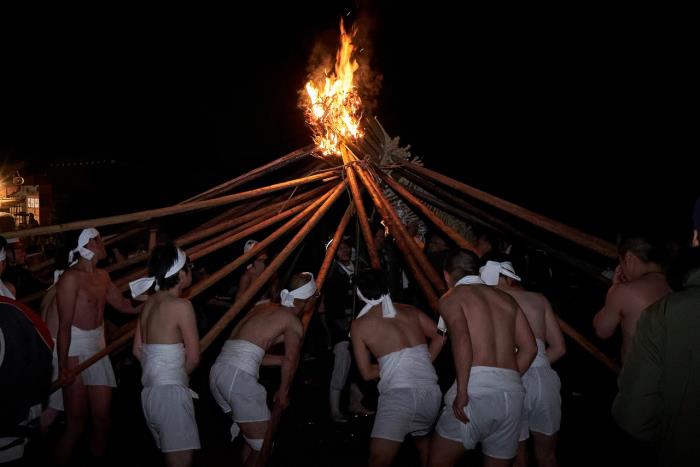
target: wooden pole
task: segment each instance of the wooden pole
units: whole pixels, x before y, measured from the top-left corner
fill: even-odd
[[[443,280],[427,258],[425,254],[418,246],[413,238],[408,233],[392,207],[372,178],[371,173],[368,168],[358,165],[352,168],[358,172],[362,181],[370,192],[374,192],[373,199],[377,202],[384,208],[384,212],[389,216],[388,222],[393,226],[395,238],[400,237],[404,239],[404,245],[408,248],[407,253],[415,258],[420,267],[425,273],[428,279],[439,294],[445,293],[446,286]]]
[[[593,343],[560,318],[556,316],[563,333],[569,337],[595,358],[616,374],[619,374],[620,370],[620,366],[613,360],[596,347]]]
[[[476,249],[474,245],[466,240],[457,232],[438,217],[426,206],[401,185],[389,176],[385,174],[380,170],[376,170],[380,177],[393,191],[397,193],[417,209],[454,242],[458,246],[463,249],[469,250],[476,253]]]
[[[358,170],[359,175],[361,180],[365,186],[380,214],[385,221],[389,224],[393,235],[406,261],[408,268],[424,294],[432,310],[436,313],[438,312],[438,297],[428,280],[423,273],[407,242],[406,238],[402,235],[397,226],[394,226],[393,219],[388,212],[391,208],[387,209],[380,199],[378,194],[372,188],[363,171]],[[410,239],[407,241],[414,241]]]
[[[324,260],[316,277],[316,282],[319,292],[322,291],[323,286],[329,270],[338,248],[343,234],[352,216],[353,210],[352,204],[347,209],[333,237],[333,240],[326,252]],[[272,450],[272,440],[275,438],[282,412],[281,407],[274,405],[271,418],[268,424],[263,443],[260,453],[256,462],[256,466],[263,467],[266,465]],[[304,309],[302,316],[302,323],[304,327],[304,338],[316,306],[316,300],[315,298],[308,301]]]
[[[348,164],[352,161],[346,150],[341,151],[344,164],[345,164],[345,171],[350,188],[353,200],[356,207],[357,215],[361,229],[367,248],[372,268],[380,269],[381,265],[373,235],[369,225],[368,218],[357,182],[355,173]]]
[[[330,170],[321,173],[272,185],[256,189],[225,196],[208,200],[197,201],[186,204],[148,210],[132,213],[93,219],[84,221],[79,221],[6,233],[5,238],[15,238],[55,233],[81,229],[89,227],[98,227],[160,217],[214,207],[260,196],[284,189],[309,183],[320,180],[333,179],[337,178],[336,170]]]
[[[617,250],[613,244],[574,228],[570,227],[517,205],[477,189],[458,181],[428,169],[409,162],[402,162],[401,165],[409,170],[434,180],[460,192],[468,195],[550,232],[611,259],[617,259]]]
[[[187,203],[213,197],[243,184],[261,177],[292,163],[309,155],[314,148],[313,144],[294,151],[242,175],[221,184],[186,200],[182,203]]]
[[[319,209],[314,208],[314,213],[310,219],[306,222],[300,230],[264,270],[260,276],[252,282],[250,286],[213,327],[209,330],[200,343],[201,351],[205,351],[214,340],[228,325],[243,308],[258,292],[279,268],[287,258],[315,226],[326,213],[343,192],[344,184],[339,184],[324,201]],[[241,264],[256,255],[266,247],[264,240],[254,246],[248,253],[252,253],[249,258],[242,262]]]

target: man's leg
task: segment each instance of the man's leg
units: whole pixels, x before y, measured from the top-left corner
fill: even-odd
[[[431,440],[429,436],[414,436],[413,438],[417,449],[419,453],[420,462],[422,467],[427,467],[428,465],[430,450],[430,444]]]
[[[435,432],[432,438],[430,446],[430,453],[428,465],[431,467],[453,467],[465,453],[465,449],[462,443],[443,438]]]
[[[518,442],[518,449],[515,460],[513,465],[516,467],[527,467],[529,459],[528,460],[527,440]]]
[[[181,451],[164,453],[165,461],[167,467],[190,467],[192,463],[193,454],[193,450],[184,450],[186,451]]]
[[[390,467],[401,445],[401,443],[395,441],[379,438],[371,438],[370,443],[370,454],[369,467]]]
[[[540,433],[532,432],[533,442],[534,442],[535,456],[538,467],[558,467],[558,463],[556,457],[556,442],[557,436],[556,434],[549,436]]]
[[[329,399],[332,419],[337,422],[344,422],[348,421],[343,416],[340,410],[340,399],[341,393],[346,383],[350,369],[351,363],[351,358],[348,341],[343,341],[336,344],[333,349],[334,357],[334,363],[331,377]]]
[[[484,455],[484,461],[483,463],[484,467],[509,467],[513,465],[513,459],[498,459]]]
[[[268,421],[261,422],[238,423],[241,433],[244,437],[246,442],[251,449],[250,453],[245,460],[243,465],[253,467],[256,463],[265,435],[267,429]]]
[[[56,409],[51,407],[47,407],[42,413],[40,419],[40,430],[43,435],[47,435],[51,427],[60,413],[60,411]]]
[[[92,425],[91,447],[92,455],[98,458],[103,457],[106,453],[109,426],[110,422],[110,414],[112,395],[112,388],[108,386],[87,386],[87,391],[90,405]]]
[[[74,450],[75,446],[84,432],[88,406],[87,395],[87,390],[83,383],[80,375],[78,375],[73,383],[63,387],[64,406],[66,417],[66,429],[57,444],[55,454],[55,462],[59,465],[64,465],[68,463]],[[68,359],[70,369],[78,365],[78,357],[72,357]]]

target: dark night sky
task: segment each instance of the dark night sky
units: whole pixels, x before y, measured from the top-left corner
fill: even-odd
[[[372,19],[372,66],[384,76],[377,114],[390,134],[399,136],[424,158],[426,165],[525,206],[609,238],[634,219],[679,229],[688,228],[691,206],[700,192],[695,165],[697,146],[691,135],[697,101],[696,53],[684,12],[618,10],[475,11],[454,9],[449,1],[432,1],[409,6],[408,2],[369,2],[360,10]],[[318,38],[335,38],[337,20],[353,2],[260,2],[255,6],[193,6],[185,8],[67,7],[10,11],[3,6],[0,15],[1,86],[0,91],[0,159],[27,161],[27,171],[45,171],[53,162],[104,159],[117,161],[111,169],[53,173],[72,174],[54,185],[75,208],[66,220],[87,215],[125,212],[170,204],[310,142],[295,93],[303,86],[308,55]],[[142,192],[159,194],[144,199]]]

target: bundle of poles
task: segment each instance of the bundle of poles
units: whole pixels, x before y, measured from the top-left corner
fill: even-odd
[[[324,159],[317,155],[313,146],[302,148],[173,206],[31,229],[3,234],[8,238],[47,235],[93,227],[123,225],[123,230],[105,241],[111,244],[138,235],[154,236],[153,221],[159,218],[226,206],[226,210],[177,238],[175,243],[184,249],[192,260],[198,260],[282,223],[251,249],[193,285],[189,291],[189,299],[195,298],[245,264],[282,237],[294,234],[259,276],[200,340],[203,353],[245,308],[339,200],[344,197],[348,205],[337,226],[317,275],[317,285],[321,291],[342,236],[353,217],[359,225],[371,266],[380,269],[380,262],[369,220],[368,208],[379,215],[393,237],[405,261],[406,268],[437,316],[439,296],[447,290],[441,272],[437,271],[409,233],[385,194],[389,190],[397,195],[419,216],[458,248],[475,251],[474,245],[436,215],[435,210],[441,210],[466,221],[486,227],[542,251],[599,281],[601,269],[553,247],[466,201],[465,196],[546,231],[608,259],[616,259],[616,249],[612,244],[409,161],[400,161],[388,170],[367,154],[381,150],[382,142],[376,127],[369,126],[366,138],[343,151],[342,158]],[[136,267],[148,260],[148,253],[142,253],[107,268],[112,275],[131,269],[113,282],[123,291],[128,290],[128,282],[146,274],[145,266]],[[78,374],[105,356],[123,347],[134,337],[136,319],[120,327],[107,347],[74,369],[74,374]],[[303,176],[258,188],[231,193],[238,188],[297,162],[303,162]],[[619,366],[572,326],[559,319],[563,332],[613,372],[619,372]],[[275,406],[257,465],[265,466],[269,458],[281,414],[280,408]],[[305,334],[316,307],[316,298],[307,303],[302,316]],[[19,298],[30,305],[42,298],[42,293]],[[34,267],[35,271],[51,268],[54,262],[48,261]],[[397,182],[397,174],[413,183],[407,185]],[[61,387],[56,380],[51,388]]]

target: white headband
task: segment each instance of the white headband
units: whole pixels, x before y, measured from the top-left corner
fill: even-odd
[[[382,314],[383,318],[394,318],[396,315],[396,311],[390,296],[388,293],[381,295],[378,299],[372,300],[365,298],[357,286],[356,291],[357,296],[366,304],[359,313],[356,319],[360,318],[369,312],[372,307],[382,304]]]
[[[489,261],[480,270],[480,275],[483,281],[488,285],[498,285],[499,277],[501,275],[512,278],[517,281],[521,281],[520,277],[516,275],[512,263],[508,261],[501,262]]]
[[[100,234],[96,229],[92,228],[87,228],[82,231],[79,237],[77,247],[69,252],[69,256],[68,261],[70,262],[70,266],[77,264],[78,260],[72,261],[73,257],[76,252],[83,258],[89,261],[94,257],[94,252],[86,248],[85,247],[91,239],[98,237]]]
[[[248,252],[251,249],[258,243],[256,240],[250,239],[244,244],[243,250],[244,254]]]
[[[146,277],[144,278],[138,279],[129,283],[132,295],[134,298],[144,293],[152,287],[156,281],[156,277]],[[168,278],[173,276],[179,272],[185,265],[187,261],[185,252],[179,248],[177,248],[177,257],[174,263],[165,274],[164,278]],[[156,290],[159,290],[159,287],[156,283]]]
[[[299,299],[303,300],[312,297],[316,293],[317,289],[313,274],[309,272],[306,272],[302,274],[309,275],[311,278],[309,282],[298,288],[291,291],[287,289],[282,290],[280,294],[281,301],[281,305],[287,307],[294,307],[294,299]]]
[[[61,276],[65,271],[65,270],[56,269],[53,273],[53,278],[54,276],[52,287],[56,285],[58,281]]]

